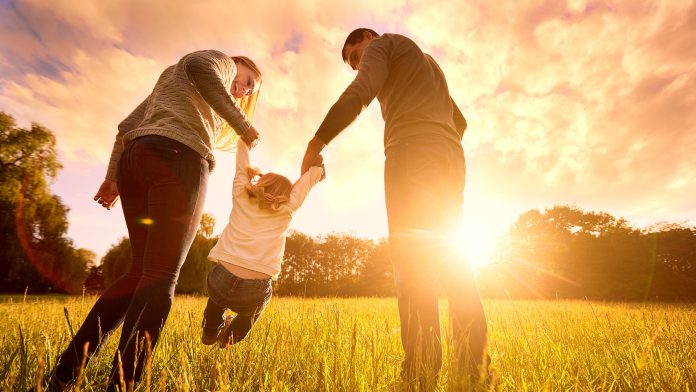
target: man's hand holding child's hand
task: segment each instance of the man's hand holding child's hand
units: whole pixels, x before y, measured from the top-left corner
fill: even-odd
[[[320,181],[325,179],[326,177],[326,170],[323,161],[324,160],[322,155],[321,154],[317,154],[317,155],[313,157],[309,163],[310,167],[313,166],[321,167],[323,170],[322,176],[320,180]]]

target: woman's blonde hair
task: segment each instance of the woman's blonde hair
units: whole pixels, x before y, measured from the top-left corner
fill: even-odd
[[[289,202],[289,197],[293,186],[289,179],[279,174],[270,172],[262,175],[258,169],[248,167],[247,172],[251,181],[245,188],[250,198],[258,200],[259,209],[268,209],[276,211],[285,203]],[[256,177],[260,177],[256,181],[255,180]]]
[[[240,107],[250,121],[253,121],[256,105],[260,91],[263,76],[258,66],[249,58],[245,56],[232,56],[231,59],[237,64],[241,63],[254,72],[257,76],[257,85],[254,92],[236,101]],[[216,136],[215,147],[221,150],[234,152],[236,148],[236,144],[239,136],[229,124],[225,122],[221,130]]]

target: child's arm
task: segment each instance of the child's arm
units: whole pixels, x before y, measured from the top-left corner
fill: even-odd
[[[323,167],[317,166],[312,166],[294,185],[289,198],[288,206],[293,212],[299,209],[310,191],[318,182],[322,180],[324,173]]]
[[[236,195],[245,189],[245,186],[249,184],[250,180],[248,172],[248,167],[250,166],[249,157],[249,148],[242,138],[237,140],[236,159],[236,167],[233,185],[233,194]]]

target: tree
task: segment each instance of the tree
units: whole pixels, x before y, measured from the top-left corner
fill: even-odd
[[[130,240],[126,237],[122,237],[117,243],[112,246],[102,258],[101,263],[103,277],[104,287],[108,287],[116,280],[126,273],[130,268],[132,264],[132,257]]]
[[[215,237],[211,237],[215,221],[213,217],[208,214],[203,214],[198,231],[180,271],[176,289],[177,293],[195,293],[204,294],[206,290],[206,281],[207,273],[214,264],[207,259],[208,254],[217,240]],[[109,249],[102,259],[102,268],[105,288],[107,287],[130,269],[132,262],[131,246],[129,239],[124,237]]]
[[[196,235],[182,267],[176,289],[177,293],[198,293],[203,294],[207,292],[206,285],[208,272],[214,266],[214,262],[208,260],[208,255],[213,246],[217,242],[217,238],[212,237],[215,220],[211,215],[204,213],[201,218],[199,229]]]
[[[361,238],[346,234],[338,234],[334,233],[323,237],[318,247],[317,260],[320,264],[322,273],[317,276],[321,278],[321,292],[325,295],[343,295],[347,296],[356,295],[360,271],[374,248],[374,243],[370,240]]]
[[[396,294],[393,279],[393,268],[390,257],[389,245],[387,239],[383,239],[375,243],[366,259],[364,261],[361,266],[358,291],[359,295],[374,296],[393,296]]]
[[[0,197],[0,246],[3,250],[1,261],[0,283],[4,289],[21,292],[26,287],[33,291],[42,292],[50,291],[79,292],[87,272],[87,266],[93,256],[86,252],[75,249],[72,240],[66,237],[68,225],[67,218],[68,209],[56,195],[51,194],[49,187],[61,166],[57,159],[55,137],[51,131],[37,124],[32,124],[30,130],[17,127],[14,118],[4,112],[0,112]]]
[[[319,265],[317,261],[316,254],[317,243],[313,238],[303,233],[295,231],[291,231],[287,237],[281,273],[274,287],[275,292],[280,295],[297,295],[304,296],[309,288],[309,295],[313,294],[318,283],[317,272]]]
[[[532,210],[522,214],[512,226],[507,235],[493,265],[482,273],[480,281],[482,293],[497,296],[555,298],[581,298],[631,300],[642,300],[649,296],[653,273],[650,242],[638,230],[631,228],[625,220],[616,218],[605,212],[587,212],[571,206],[555,206],[544,211]]]
[[[101,292],[104,288],[103,267],[100,263],[100,265],[92,265],[89,269],[88,275],[85,280],[84,285],[85,290],[91,293]]]
[[[282,270],[274,289],[278,295],[309,296],[347,296],[370,295],[389,295],[393,292],[392,276],[386,241],[375,242],[371,240],[357,237],[347,234],[334,233],[316,238],[294,231],[287,238]]]
[[[662,223],[648,228],[645,233],[653,247],[654,275],[650,296],[662,300],[692,300],[696,298],[696,228],[674,223]]]

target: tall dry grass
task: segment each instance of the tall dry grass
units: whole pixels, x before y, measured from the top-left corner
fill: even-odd
[[[224,350],[200,344],[201,318],[206,298],[178,296],[175,300],[166,328],[138,390],[225,391],[379,391],[398,390],[402,385],[398,382],[402,353],[396,299],[309,299],[275,298],[246,341]],[[696,308],[691,304],[608,304],[574,301],[485,301],[493,375],[490,385],[479,385],[474,388],[506,391],[607,390],[694,390],[696,385]],[[0,387],[4,390],[26,390],[37,383],[53,366],[57,356],[66,346],[71,335],[64,309],[73,328],[77,328],[94,302],[94,297],[20,297],[3,297],[0,310]],[[117,340],[113,336],[86,368],[75,390],[102,391],[110,369]],[[445,359],[436,390],[445,391],[471,388],[454,370],[448,336],[445,332]],[[446,301],[440,303],[443,323],[447,322]]]

